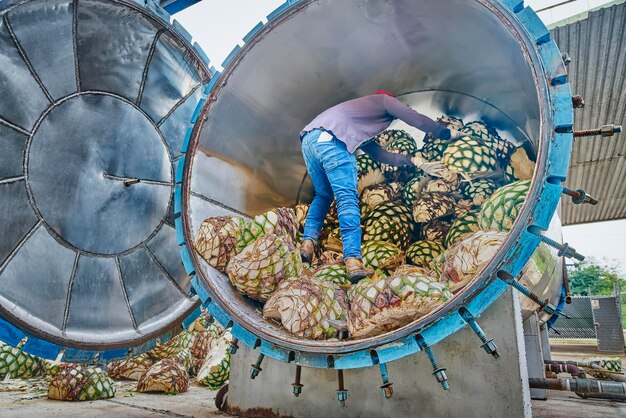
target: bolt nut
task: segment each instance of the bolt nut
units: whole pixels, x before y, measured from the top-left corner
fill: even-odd
[[[497,347],[493,341],[493,339],[492,339],[484,343],[482,346],[487,353],[491,355],[495,358],[499,358],[499,354],[497,350]]]
[[[602,137],[612,136],[615,132],[615,126],[613,125],[603,125],[600,129],[600,133]]]
[[[292,391],[295,397],[300,397],[298,396],[302,393],[302,389],[303,385],[301,384],[292,383]]]
[[[556,309],[556,308],[552,303],[548,303],[543,307],[543,311],[551,315],[555,313]]]
[[[261,368],[256,366],[257,365],[252,365],[250,372],[251,378],[251,379],[255,379],[259,374],[262,370]]]
[[[388,383],[382,386],[381,387],[382,393],[385,398],[388,399],[392,397],[394,392],[393,391],[392,383]]]
[[[445,371],[447,369],[443,368],[439,368],[433,372],[433,374],[436,378],[439,383],[442,383],[447,381],[447,375]]]
[[[337,398],[339,402],[342,407],[345,407],[345,403],[347,399],[347,390],[337,390]]]

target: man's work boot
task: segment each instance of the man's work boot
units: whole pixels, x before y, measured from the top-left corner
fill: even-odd
[[[312,263],[314,254],[315,252],[315,245],[313,241],[309,239],[307,239],[302,241],[301,245],[300,250],[301,257],[303,262],[310,263],[308,264]]]
[[[355,284],[365,277],[369,277],[373,275],[374,271],[366,268],[363,264],[361,259],[357,258],[348,258],[344,260],[348,275],[349,281],[353,284]]]

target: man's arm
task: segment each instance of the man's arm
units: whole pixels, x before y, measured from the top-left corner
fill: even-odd
[[[372,141],[359,147],[373,159],[381,163],[394,166],[406,166],[413,165],[411,158],[411,156],[403,154],[389,152],[383,149],[378,143]]]
[[[431,133],[433,137],[443,139],[450,139],[451,133],[449,129],[424,115],[417,112],[394,97],[384,96],[383,102],[388,113],[395,118],[399,119],[412,126],[426,133]]]

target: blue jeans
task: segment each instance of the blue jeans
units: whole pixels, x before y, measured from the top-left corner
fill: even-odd
[[[315,196],[310,206],[305,225],[303,238],[317,242],[325,218],[333,201],[333,194],[337,201],[338,215],[343,246],[343,259],[354,257],[361,258],[361,236],[360,213],[357,186],[357,170],[356,157],[348,152],[344,143],[333,136],[330,140],[319,142],[320,135],[326,131],[316,129],[307,133],[302,140],[302,151],[305,163],[315,191]]]

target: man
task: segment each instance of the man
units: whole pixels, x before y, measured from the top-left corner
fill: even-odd
[[[445,139],[456,139],[464,136],[459,132],[450,130],[429,118],[415,111],[395,98],[390,92],[378,91],[373,94],[341,103],[321,113],[301,131],[302,151],[306,166],[315,190],[315,195],[308,211],[301,248],[301,254],[304,261],[311,262],[323,223],[334,197],[337,202],[338,213],[343,249],[343,256],[350,280],[353,284],[374,273],[366,269],[361,260],[361,236],[360,213],[357,188],[357,168],[355,152],[359,148],[381,163],[396,166],[418,165],[424,161],[405,155],[387,152],[371,139],[387,128],[397,118],[435,137]]]

